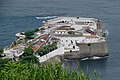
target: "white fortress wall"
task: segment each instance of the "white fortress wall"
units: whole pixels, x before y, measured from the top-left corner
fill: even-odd
[[[49,59],[58,55],[63,55],[64,53],[64,47],[61,47],[57,49],[41,57],[40,56],[36,56],[39,60],[39,62],[43,62]]]

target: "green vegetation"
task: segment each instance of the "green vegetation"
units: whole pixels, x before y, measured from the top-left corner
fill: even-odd
[[[26,39],[33,39],[34,31],[28,31],[26,32],[25,33]]]
[[[39,64],[39,62],[37,58],[33,55],[29,56],[21,56],[21,58],[19,60],[20,63],[32,63]]]
[[[3,52],[3,48],[0,48],[0,54],[4,53]]]
[[[35,37],[33,37],[35,32],[38,32],[39,30],[40,29],[36,28],[32,31],[29,31],[25,32],[25,35],[26,39],[33,39]]]
[[[96,80],[95,77],[91,77],[91,74],[85,75],[83,71],[78,72],[76,71],[71,72],[66,69],[62,68],[60,64],[58,63],[43,65],[39,65],[31,63],[27,64],[28,63],[23,63],[11,62],[12,61],[8,62],[5,65],[4,63],[2,67],[1,65],[0,75],[0,79],[5,80]]]
[[[54,43],[44,46],[37,51],[37,53],[41,56],[42,56],[56,49],[57,49],[56,43]]]
[[[4,48],[0,48],[0,57],[2,57],[3,49]]]
[[[35,32],[38,32],[40,30],[37,28],[32,31],[28,31],[23,34],[26,36],[26,39],[33,39],[35,37],[33,37]]]
[[[25,48],[24,51],[23,55],[26,56],[33,55],[33,51],[32,48],[28,47],[29,48]]]
[[[73,31],[68,31],[68,34],[75,34],[75,32]]]
[[[16,40],[17,42],[16,38],[11,44],[10,47],[14,47],[16,44],[17,46],[17,44]]]
[[[39,30],[37,27],[34,31],[34,32],[38,32]]]
[[[25,43],[21,40],[19,40],[16,42],[16,44],[20,44]]]
[[[29,62],[33,63],[37,63],[38,65],[39,62],[37,58],[33,55],[33,51],[32,48],[28,47],[30,48],[25,48],[24,51],[23,55],[20,56],[19,61],[21,63],[31,63]]]
[[[40,28],[40,30],[45,30],[45,28]]]
[[[1,59],[0,57],[0,71],[3,69],[1,68],[5,66],[4,65],[10,61],[12,60],[10,59]],[[1,78],[0,77],[0,79],[1,79]]]

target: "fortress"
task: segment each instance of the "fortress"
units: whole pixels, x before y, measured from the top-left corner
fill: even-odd
[[[108,50],[106,40],[105,38],[106,34],[105,30],[100,20],[93,18],[72,17],[71,17],[56,17],[56,18],[43,21],[43,25],[39,28],[38,28],[33,31],[24,32],[18,33],[14,36],[16,36],[16,40],[9,48],[5,48],[4,51],[5,56],[11,58],[18,57],[24,53],[24,49],[29,47],[34,51],[33,54],[38,58],[40,62],[43,62],[51,58],[56,57],[63,59],[78,59],[91,58],[100,57],[104,57],[108,56]],[[46,49],[46,47],[52,44],[55,43],[54,47],[51,47],[53,46],[50,47]],[[43,51],[39,51],[42,47]],[[27,38],[29,39],[26,39]]]
[[[58,17],[54,19],[51,19],[45,22],[45,28],[54,28],[53,30],[52,37],[54,37],[54,40],[51,39],[51,43],[53,41],[57,42],[57,44],[58,48],[63,47],[64,47],[64,54],[60,56],[64,57],[64,59],[80,59],[87,58],[100,57],[104,57],[108,56],[108,50],[106,40],[105,38],[106,34],[104,30],[102,29],[104,29],[100,20],[93,18],[89,18],[73,17]]]

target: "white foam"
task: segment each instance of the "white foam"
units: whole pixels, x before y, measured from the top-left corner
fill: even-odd
[[[92,59],[94,60],[104,58],[102,57],[98,57],[94,56],[94,57],[89,58]]]
[[[109,35],[109,31],[107,30],[104,31],[104,32],[107,37]]]
[[[108,37],[109,33],[109,32],[110,31],[106,30],[106,34]]]
[[[81,59],[84,60],[88,60],[90,58],[83,58],[85,59]]]
[[[37,19],[45,19],[56,18],[58,16],[48,16],[44,17],[34,17]]]
[[[82,61],[87,60],[91,60],[89,59],[94,60],[105,58],[108,56],[102,57],[93,56],[95,57],[87,58],[82,59]]]

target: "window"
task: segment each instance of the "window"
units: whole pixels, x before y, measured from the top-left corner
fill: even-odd
[[[71,44],[73,44],[73,41],[71,39]]]
[[[72,51],[73,50],[70,50],[70,54]]]
[[[75,46],[73,46],[73,49],[75,49]]]
[[[91,44],[88,44],[88,46],[91,46]]]

